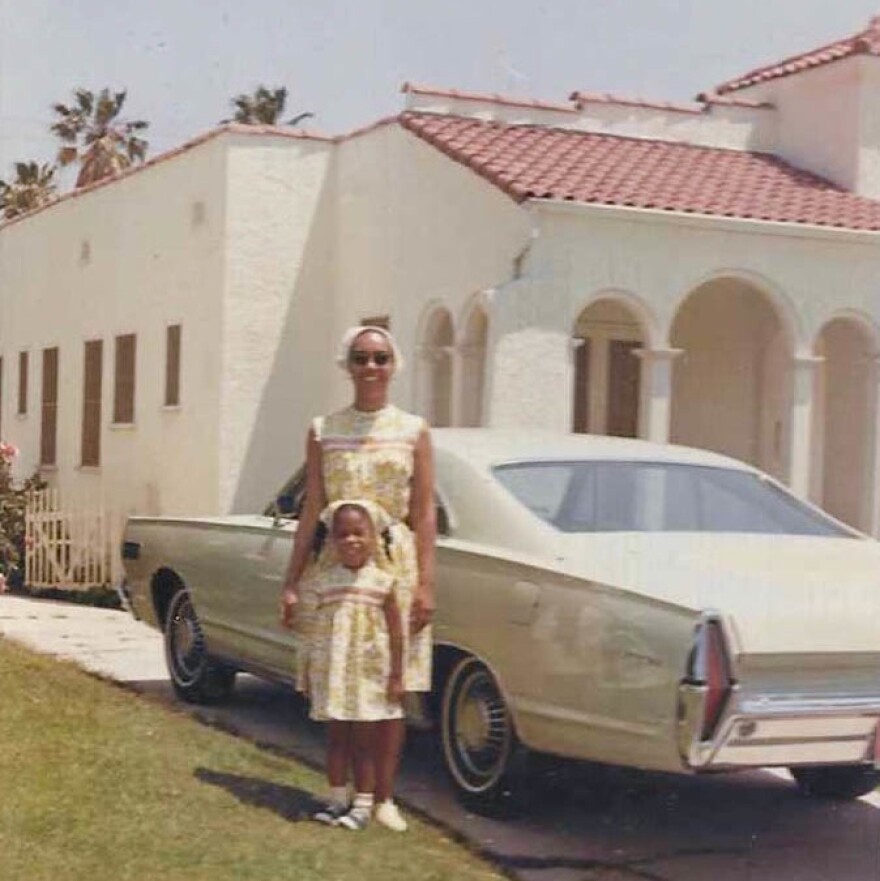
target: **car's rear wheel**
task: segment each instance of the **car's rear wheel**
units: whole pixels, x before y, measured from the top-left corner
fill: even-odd
[[[204,635],[188,590],[180,589],[173,595],[168,606],[164,629],[165,656],[173,688],[180,698],[190,703],[212,703],[221,701],[229,696],[234,685],[235,674],[234,670],[211,659],[206,651]]]
[[[525,806],[527,779],[527,749],[518,742],[510,712],[496,681],[485,664],[473,657],[465,657],[453,665],[444,684],[441,717],[441,736],[446,769],[463,804],[474,812],[497,816],[517,813]]]
[[[853,799],[869,793],[880,785],[880,771],[871,766],[861,765],[849,766],[818,766],[792,767],[790,770],[799,788],[803,794],[814,797],[837,799]]]

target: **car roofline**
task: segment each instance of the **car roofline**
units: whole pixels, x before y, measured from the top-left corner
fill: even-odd
[[[672,444],[664,444],[638,439],[624,438],[523,429],[486,429],[434,428],[432,432],[435,447],[442,451],[488,468],[517,461],[554,461],[580,459],[641,462],[650,461],[672,464],[708,466],[761,474],[761,470],[749,464],[712,451]]]

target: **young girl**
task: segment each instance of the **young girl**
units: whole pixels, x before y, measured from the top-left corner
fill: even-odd
[[[331,563],[317,574],[311,588],[315,605],[304,682],[311,701],[311,718],[329,723],[327,768],[330,802],[313,816],[318,821],[354,830],[365,829],[373,812],[374,792],[377,798],[376,819],[393,830],[404,831],[407,826],[391,798],[390,781],[376,779],[376,731],[381,721],[402,718],[402,695],[403,637],[400,611],[394,592],[394,576],[377,566],[377,535],[387,527],[387,515],[371,501],[339,501],[330,505],[321,516],[329,531]],[[355,795],[349,806],[347,787],[348,758],[353,766]]]

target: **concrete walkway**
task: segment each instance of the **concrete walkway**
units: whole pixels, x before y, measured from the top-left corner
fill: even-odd
[[[135,620],[127,612],[45,600],[39,600],[7,594],[0,594],[0,635],[12,639],[40,652],[71,660],[88,670],[121,682],[167,681],[168,676],[165,664],[162,638],[159,632]]]

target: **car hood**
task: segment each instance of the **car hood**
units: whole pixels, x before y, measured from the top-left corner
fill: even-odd
[[[880,544],[872,539],[738,534],[676,533],[608,533],[561,535],[557,549],[559,563],[573,574],[695,610],[717,610],[723,614],[741,650],[750,653],[863,651],[880,653]]]

